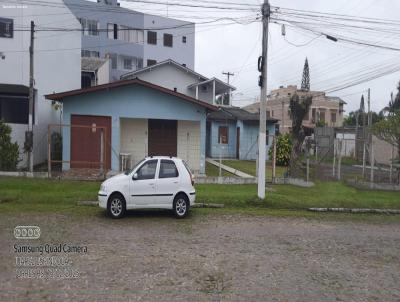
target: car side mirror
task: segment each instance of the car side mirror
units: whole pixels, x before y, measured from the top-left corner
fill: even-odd
[[[138,174],[136,173],[134,173],[132,179],[133,180],[137,180],[138,178]]]

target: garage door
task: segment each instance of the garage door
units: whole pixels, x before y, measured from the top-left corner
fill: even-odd
[[[148,119],[148,141],[149,155],[152,156],[162,155],[165,156],[177,156],[177,120],[168,120]]]
[[[71,125],[92,126],[88,128],[80,127],[71,127],[71,168],[90,168],[99,169],[102,155],[101,137],[102,138],[101,129],[94,127],[105,127],[105,131],[104,135],[106,144],[103,148],[105,159],[105,168],[110,170],[111,164],[111,117],[102,116],[71,115]]]

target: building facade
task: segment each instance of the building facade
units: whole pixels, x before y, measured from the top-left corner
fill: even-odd
[[[63,19],[69,19],[69,27],[80,27],[79,23],[74,16],[61,0],[54,0],[51,5],[45,6],[33,3],[26,4],[17,2],[4,3],[1,7],[0,14],[0,118],[10,125],[12,129],[12,141],[18,142],[20,153],[20,168],[27,165],[24,149],[25,133],[28,129],[29,66],[30,24],[33,20],[36,27],[34,43],[34,84],[35,94],[33,116],[33,140],[34,164],[43,163],[47,157],[47,134],[48,124],[60,122],[60,110],[57,110],[50,100],[45,100],[44,95],[52,92],[75,89],[81,87],[81,34],[77,32],[58,32],[40,31],[40,28],[49,27],[55,27],[63,29],[64,25],[58,22]]]
[[[325,125],[331,127],[339,127],[343,125],[343,120],[344,106],[346,103],[338,97],[326,96],[325,92],[313,91],[305,91],[298,89],[296,85],[290,85],[288,86],[273,90],[271,92],[268,96],[267,103],[267,117],[279,119],[278,125],[281,133],[287,133],[291,131],[292,121],[290,114],[290,98],[295,94],[302,96],[311,96],[313,97],[311,106],[308,113],[303,120],[303,126],[307,128],[312,129],[318,125]],[[259,112],[259,103],[255,103],[244,107],[245,109],[251,112]]]
[[[82,57],[110,58],[110,81],[119,80],[121,75],[168,59],[172,59],[193,69],[194,65],[195,43],[195,27],[194,23],[158,16],[146,14],[121,7],[117,0],[100,0],[93,2],[82,0],[64,0],[65,3],[81,24],[82,30]]]
[[[206,118],[208,113],[217,110],[215,106],[163,87],[137,79],[132,79],[95,86],[77,90],[47,95],[48,99],[63,102],[64,111],[63,123],[73,126],[63,128],[63,171],[72,168],[100,168],[101,161],[107,170],[119,171],[123,169],[121,165],[123,156],[129,163],[125,168],[132,167],[146,156],[159,155],[176,156],[185,160],[189,165],[192,171],[197,174],[205,174]]]

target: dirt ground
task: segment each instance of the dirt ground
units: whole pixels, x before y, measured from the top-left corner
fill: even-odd
[[[94,217],[27,215],[11,217],[0,215],[0,301],[242,301],[400,301],[400,224],[373,223],[341,221],[323,221],[315,219],[256,217],[245,216],[193,215],[184,220],[176,220],[165,212],[133,213],[121,220],[110,220],[100,213]],[[74,268],[79,270],[79,278],[58,280],[17,279],[14,244],[29,244],[63,243],[87,245],[89,251],[85,254],[68,254]],[[15,225],[38,225],[41,229],[41,238],[37,240],[16,240],[13,233]]]

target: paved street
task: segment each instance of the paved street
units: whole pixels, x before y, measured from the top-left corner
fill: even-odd
[[[134,213],[119,221],[111,220],[98,213],[94,218],[58,216],[22,215],[12,217],[0,216],[0,258],[0,289],[2,301],[400,301],[400,225],[395,223],[390,224],[340,221],[307,220],[300,218],[275,218],[265,217],[202,215],[196,214],[183,221],[172,218],[168,212],[148,212],[144,214]],[[81,275],[76,279],[54,280],[16,279],[16,270],[14,244],[39,244],[34,240],[21,242],[13,237],[13,228],[17,225],[38,225],[41,229],[40,243],[63,243],[85,245],[89,248],[87,253],[67,255]]]

